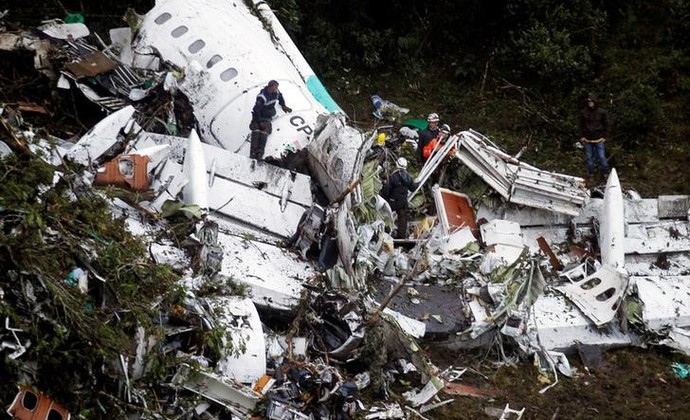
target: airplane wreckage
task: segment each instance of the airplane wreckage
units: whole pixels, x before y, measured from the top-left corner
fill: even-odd
[[[122,219],[130,232],[148,245],[151,260],[175,268],[184,292],[184,311],[195,315],[196,322],[174,323],[167,314],[156,321],[162,335],[136,328],[133,352],[111,362],[110,389],[130,418],[171,418],[154,412],[153,397],[142,380],[150,366],[146,361],[155,348],[177,356],[176,370],[166,385],[174,414],[202,418],[246,418],[256,414],[271,419],[346,418],[359,414],[369,419],[418,416],[448,402],[462,373],[457,370],[440,371],[420,353],[415,340],[433,340],[452,349],[497,346],[538,361],[555,386],[559,374],[572,375],[567,356],[577,350],[660,343],[690,355],[690,273],[689,196],[663,196],[651,200],[622,189],[614,168],[603,189],[588,190],[581,178],[540,170],[508,154],[474,129],[455,133],[428,160],[415,179],[420,187],[409,195],[412,203],[432,215],[416,220],[407,239],[392,239],[394,213],[379,193],[384,178],[403,149],[416,144],[414,130],[363,132],[351,126],[264,2],[195,1],[161,0],[131,28],[112,29],[108,45],[81,23],[51,21],[31,32],[0,32],[0,51],[33,51],[35,67],[61,89],[78,91],[109,114],[74,142],[35,131],[21,120],[21,106],[4,105],[0,110],[4,142],[0,146],[4,160],[21,148],[55,166],[54,185],[39,187],[44,192],[69,179],[72,200],[86,193],[108,201],[113,218]],[[278,80],[293,112],[277,114],[263,160],[249,159],[250,112],[257,94],[272,79]],[[55,406],[52,419],[71,416],[24,379],[8,412],[16,418],[36,418],[34,407]],[[366,408],[357,392],[373,387],[383,367],[388,382],[414,371],[419,383],[396,401],[381,387],[381,400]],[[7,316],[2,337],[2,354],[10,364],[29,359],[37,344]],[[109,278],[84,261],[67,278],[77,294],[104,293]],[[452,158],[481,189],[465,194],[438,183],[438,170]],[[194,337],[219,326],[242,344],[240,349],[207,353]],[[35,292],[3,282],[0,305],[36,305]],[[166,237],[170,215],[182,215],[195,224],[185,246]],[[277,317],[310,324],[310,328],[276,335],[263,320]],[[201,294],[200,290],[231,280],[247,293],[229,293]],[[137,200],[116,198],[103,192],[113,187],[138,193]],[[382,366],[364,346],[369,341],[384,353]],[[500,418],[520,417],[523,412],[505,407]],[[153,115],[149,100],[166,98]]]

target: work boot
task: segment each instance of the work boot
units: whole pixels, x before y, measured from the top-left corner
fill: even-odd
[[[262,160],[265,151],[265,147],[267,140],[268,134],[264,132],[256,130],[258,131],[252,131],[251,135],[250,152],[250,158],[258,160]]]

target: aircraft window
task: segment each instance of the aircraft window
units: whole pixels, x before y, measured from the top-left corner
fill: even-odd
[[[188,31],[188,28],[185,26],[179,26],[172,31],[171,34],[174,38],[178,38],[183,35]]]
[[[27,391],[25,391],[22,401],[22,404],[24,408],[30,411],[32,411],[37,407],[38,403],[38,398],[34,393]]]
[[[228,81],[232,79],[237,76],[238,73],[236,69],[233,68],[229,68],[225,70],[220,74],[221,81]]]
[[[333,174],[338,174],[338,175],[343,173],[344,165],[344,163],[342,159],[341,158],[337,158],[335,161],[333,169]]]
[[[62,420],[63,418],[62,414],[59,412],[51,408],[47,417],[47,420]]]
[[[206,65],[209,69],[222,60],[222,58],[221,56],[216,54],[217,55],[215,55],[209,59]]]
[[[192,53],[196,53],[203,49],[206,43],[202,40],[195,40],[188,48],[189,52]]]
[[[166,22],[172,17],[170,13],[165,12],[155,18],[154,22],[160,25]]]

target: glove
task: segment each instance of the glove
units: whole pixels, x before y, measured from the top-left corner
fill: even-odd
[[[282,108],[284,112],[289,113],[293,112],[291,108],[287,106],[283,106]]]

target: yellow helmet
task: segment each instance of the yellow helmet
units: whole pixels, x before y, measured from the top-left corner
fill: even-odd
[[[379,133],[377,137],[377,145],[382,146],[384,145],[386,140],[386,136],[385,133]]]

